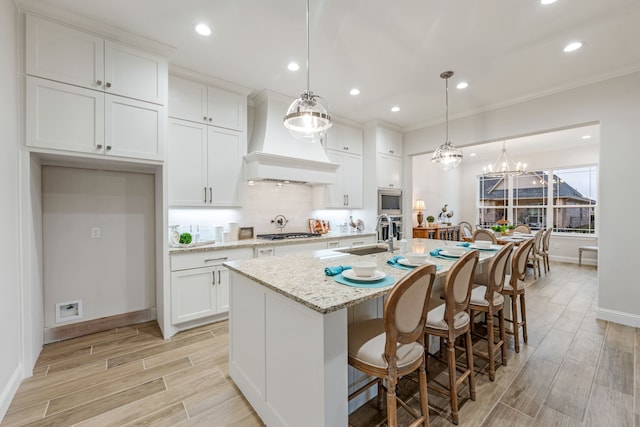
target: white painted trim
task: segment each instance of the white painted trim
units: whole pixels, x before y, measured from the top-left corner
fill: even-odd
[[[231,91],[244,96],[248,96],[252,91],[251,89],[235,83],[208,75],[206,75],[190,69],[182,67],[173,63],[169,63],[169,75],[175,76],[198,82],[206,85],[213,86]]]
[[[606,309],[598,307],[596,310],[596,317],[601,320],[610,321],[616,323],[633,327],[640,327],[640,315],[622,312],[615,310]]]
[[[550,256],[550,261],[564,262],[569,263],[578,264],[578,257],[553,256]],[[593,259],[585,258],[583,256],[582,264],[585,265],[597,266],[597,259]]]
[[[20,385],[23,378],[22,376],[23,368],[22,363],[19,363],[16,367],[14,371],[9,380],[4,388],[0,393],[0,420],[3,419]]]

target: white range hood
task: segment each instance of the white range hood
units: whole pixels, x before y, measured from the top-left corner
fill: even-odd
[[[246,180],[266,180],[287,181],[310,184],[334,184],[336,180],[336,171],[341,165],[330,162],[323,148],[319,142],[306,142],[295,139],[283,125],[283,118],[292,99],[276,93],[264,90],[254,98],[255,104],[255,114],[252,137],[248,149],[249,154],[244,157],[244,174]]]

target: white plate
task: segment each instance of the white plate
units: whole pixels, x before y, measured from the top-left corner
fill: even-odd
[[[488,247],[480,247],[472,244],[468,247],[472,249],[484,250],[495,251],[500,249],[500,246],[498,245],[491,245]]]
[[[441,255],[454,258],[458,258],[464,255],[464,253],[460,254],[454,254],[449,252],[445,250],[441,250],[440,252],[440,256]]]
[[[410,263],[408,259],[404,258],[402,258],[397,260],[397,263],[406,266],[411,267],[415,267],[423,265],[430,264],[428,261],[421,263],[413,264],[415,263]]]
[[[353,270],[349,269],[342,272],[343,277],[349,280],[361,282],[371,282],[378,281],[383,279],[387,276],[384,272],[376,270],[372,276],[368,277],[357,276]]]

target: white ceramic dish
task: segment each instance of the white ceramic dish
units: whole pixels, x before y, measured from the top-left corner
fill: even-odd
[[[477,241],[473,243],[473,244],[479,248],[490,248],[492,243],[489,241]]]
[[[407,260],[413,264],[417,264],[424,263],[427,259],[428,258],[428,254],[416,253],[406,253],[404,256]]]
[[[408,260],[406,258],[402,258],[397,260],[398,264],[399,264],[410,267],[416,267],[428,264],[430,264],[429,262],[413,263],[412,263]]]
[[[368,277],[363,277],[357,276],[353,270],[345,270],[341,273],[345,278],[352,281],[363,282],[371,282],[378,281],[383,279],[387,276],[384,272],[376,270],[372,276]]]
[[[472,244],[468,247],[472,249],[484,250],[495,251],[500,249],[500,246],[498,245],[491,245],[488,247],[481,247],[474,244]]]
[[[456,254],[450,252],[446,250],[442,250],[441,252],[440,250],[440,255],[447,256],[447,257],[458,258],[465,254],[464,253]]]
[[[448,246],[446,249],[446,251],[452,254],[459,256],[463,255],[466,251],[464,247],[460,246]]]
[[[377,264],[375,262],[367,261],[363,261],[357,262],[352,263],[352,270],[355,275],[362,278],[366,278],[370,277],[375,274]]]

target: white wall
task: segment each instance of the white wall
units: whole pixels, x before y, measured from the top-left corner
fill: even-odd
[[[42,166],[42,188],[44,283],[44,311],[45,329],[71,323],[142,310],[155,307],[155,215],[154,176],[150,174],[119,172],[48,166]],[[83,307],[83,318],[56,323],[55,304],[82,299]],[[91,228],[99,229],[101,238],[92,238]]]
[[[23,330],[21,306],[20,250],[20,215],[19,179],[20,115],[19,89],[20,85],[18,66],[19,62],[18,27],[17,9],[13,0],[0,0],[0,79],[3,83],[2,97],[0,95],[0,200],[0,222],[4,228],[3,244],[0,248],[0,270],[2,274],[0,281],[0,335],[2,342],[0,353],[0,418],[3,417],[23,375],[22,357],[23,347]]]
[[[450,121],[450,138],[455,144],[463,146],[483,141],[489,141],[599,122],[601,127],[601,140],[599,156],[599,171],[600,175],[598,228],[600,232],[598,261],[599,291],[598,315],[602,318],[640,327],[640,289],[637,285],[637,274],[633,266],[622,253],[637,253],[636,245],[628,236],[628,227],[621,226],[621,218],[626,219],[625,213],[635,214],[640,211],[640,198],[634,196],[633,186],[640,181],[640,170],[637,166],[637,160],[640,155],[640,73],[633,73],[624,76],[459,119]],[[405,153],[416,154],[432,151],[441,143],[441,137],[444,133],[443,124],[418,130],[405,134]]]

